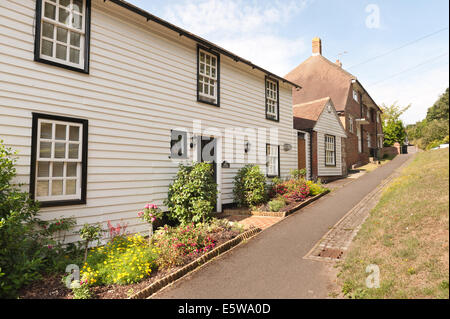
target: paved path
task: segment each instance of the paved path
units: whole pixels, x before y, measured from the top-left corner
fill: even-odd
[[[179,298],[183,299],[206,298],[327,298],[335,276],[331,271],[328,263],[303,258],[328,231],[332,227],[349,211],[408,159],[412,155],[399,155],[389,163],[347,184],[269,228],[245,244],[241,245],[224,255],[219,257],[185,278],[166,288],[157,293],[153,298]]]

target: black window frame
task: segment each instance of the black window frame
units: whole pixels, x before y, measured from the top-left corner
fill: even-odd
[[[279,122],[280,120],[280,112],[279,93],[279,82],[278,80],[266,75],[265,78],[264,84],[265,100],[265,116],[267,120],[270,120],[275,122]],[[267,81],[269,80],[276,83],[277,87],[277,118],[275,119],[271,117],[268,116],[267,111]]]
[[[86,204],[87,192],[87,179],[88,157],[88,132],[89,124],[88,120],[84,119],[48,114],[38,113],[32,112],[32,134],[30,172],[30,178],[29,191],[30,197],[33,201],[35,199],[37,162],[38,124],[38,119],[44,119],[58,121],[70,122],[82,124],[83,128],[82,143],[81,183],[81,193],[80,199],[59,200],[39,202],[41,207],[69,206],[70,205],[81,205]]]
[[[91,0],[86,0],[86,10],[84,22],[85,24],[85,31],[84,56],[84,68],[79,68],[69,65],[49,60],[42,57],[40,53],[41,45],[41,37],[42,15],[42,8],[43,0],[36,0],[36,13],[35,32],[34,55],[34,61],[45,64],[63,68],[69,70],[89,74],[90,62],[90,42],[91,20]]]
[[[210,105],[217,106],[215,107],[220,107],[220,54],[214,51],[199,44],[197,44],[197,77],[196,82],[197,98],[197,102],[204,103]],[[217,98],[216,103],[208,101],[202,99],[199,92],[199,86],[200,66],[200,50],[206,51],[210,54],[214,55],[216,57],[217,65]]]
[[[186,131],[178,130],[171,130],[170,149],[171,152],[169,158],[174,159],[188,159],[187,137],[187,133]],[[181,140],[182,144],[181,149],[182,153],[181,155],[177,154],[174,155],[172,152],[172,148],[175,143],[180,142]],[[179,138],[181,135],[181,139],[175,140],[173,139],[174,135],[175,134],[177,134]]]
[[[325,134],[324,137],[324,163],[325,167],[335,167],[337,166],[336,155],[336,149],[337,137],[333,135],[327,134]],[[327,160],[326,153],[327,150],[326,145],[327,141],[327,137],[332,137],[334,141],[334,149],[333,153],[334,157],[334,165],[327,164]]]
[[[266,176],[269,178],[280,177],[280,145],[274,144],[266,143]],[[267,160],[268,152],[268,146],[277,146],[278,153],[277,174],[275,175],[269,175],[268,170],[268,165],[269,161]]]

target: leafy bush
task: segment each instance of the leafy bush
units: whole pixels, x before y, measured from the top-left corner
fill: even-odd
[[[241,168],[237,173],[234,179],[234,188],[233,186],[234,201],[240,206],[245,206],[249,207],[257,205],[263,203],[267,200],[267,193],[266,178],[260,170],[259,166],[249,164]]]
[[[84,254],[84,262],[86,262],[88,250],[89,243],[94,241],[96,240],[100,240],[104,231],[100,225],[90,225],[86,223],[83,226],[78,232],[80,236],[80,237],[84,242],[85,253]]]
[[[190,224],[185,226],[173,227],[165,226],[156,231],[154,236],[155,246],[159,249],[160,257],[157,262],[159,266],[163,268],[175,266],[183,264],[186,257],[197,255],[212,249],[215,247],[216,241],[208,235],[208,232],[204,224]]]
[[[168,217],[173,220],[177,220],[183,224],[192,222],[196,223],[202,221],[208,220],[215,207],[217,199],[217,185],[214,180],[212,166],[207,163],[197,163],[192,166],[188,166],[180,165],[175,181],[169,186],[168,199],[164,202],[168,207]]]
[[[71,287],[73,294],[73,299],[91,299],[92,297],[91,291],[90,291],[88,282],[85,278],[85,280],[81,280],[72,282]]]
[[[290,171],[290,175],[291,175],[293,179],[298,179],[305,178],[306,174],[306,169],[302,168],[304,169],[294,169]]]
[[[105,246],[101,246],[91,249],[88,254],[87,259],[80,273],[83,280],[87,280],[89,285],[127,284],[136,283],[147,277],[156,266],[155,262],[158,256],[158,252],[156,248],[150,246],[143,236],[137,235],[127,237],[121,236],[117,236]]]
[[[15,153],[12,149],[4,146],[2,141],[0,141],[0,268],[3,275],[0,284],[0,297],[5,298],[9,298],[16,297],[17,292],[22,286],[40,278],[40,272],[46,265],[46,257],[49,250],[49,245],[53,242],[46,238],[40,226],[42,223],[35,217],[38,211],[38,205],[29,198],[28,193],[20,190],[19,186],[12,183],[13,178],[16,176],[16,170],[14,166],[16,162]]]
[[[282,198],[277,198],[272,200],[268,203],[270,211],[273,212],[279,212],[285,205],[286,204],[284,199]]]
[[[328,189],[324,187],[319,183],[315,183],[311,181],[307,181],[307,184],[309,188],[310,193],[308,194],[311,196],[315,196],[320,194],[326,191]]]

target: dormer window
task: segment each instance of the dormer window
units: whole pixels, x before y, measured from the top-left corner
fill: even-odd
[[[90,19],[90,0],[37,0],[36,8],[37,12],[35,48],[35,60],[49,64],[59,66],[86,73],[89,71],[89,41]]]

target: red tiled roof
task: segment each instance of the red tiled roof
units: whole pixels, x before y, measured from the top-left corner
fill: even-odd
[[[310,57],[286,75],[285,78],[302,86],[301,90],[293,95],[293,104],[300,104],[319,99],[325,96],[330,97],[334,103],[337,111],[344,111],[350,91],[352,80],[356,80],[356,77],[346,71],[339,66],[320,55],[316,55]]]
[[[293,106],[294,126],[295,129],[312,129],[315,125],[326,104],[330,101],[330,97],[323,98],[304,103],[300,104],[296,104]]]

